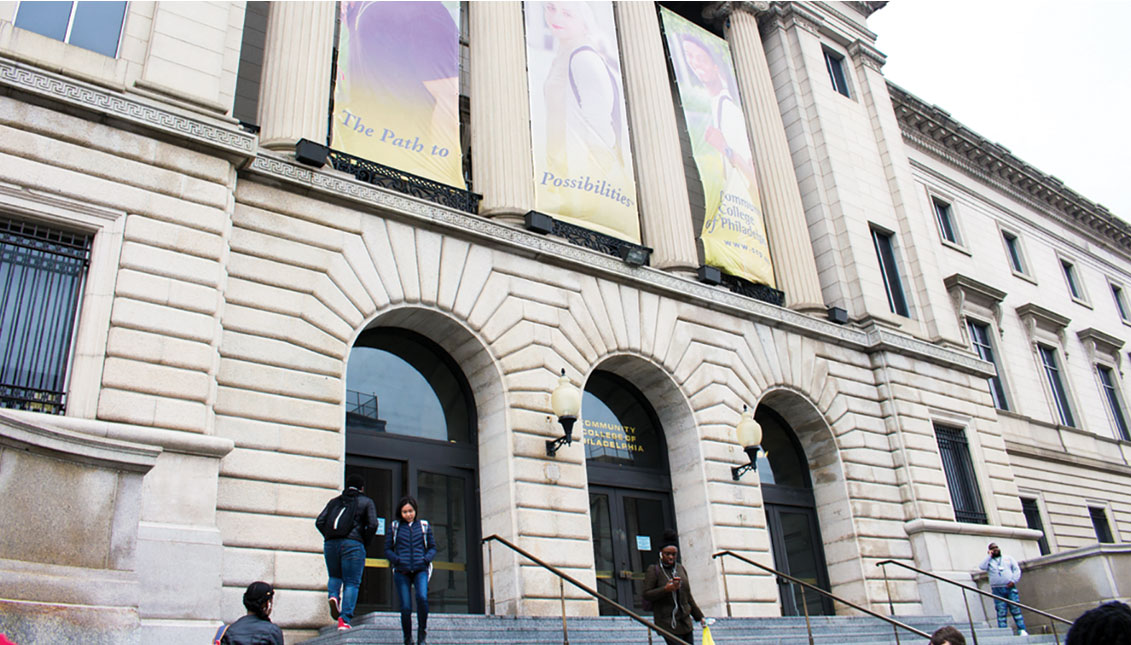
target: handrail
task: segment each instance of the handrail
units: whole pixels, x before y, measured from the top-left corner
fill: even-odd
[[[660,627],[636,613],[586,585],[498,535],[494,534],[481,539],[481,543],[485,544],[495,540],[557,576],[560,584],[562,580],[567,581],[591,596],[603,600],[650,630],[654,630],[664,637],[682,641],[682,637]],[[494,587],[493,582],[493,564],[489,569],[491,614],[495,615]],[[568,633],[565,622],[564,599],[564,587],[562,589],[563,629],[566,645],[568,645]],[[492,550],[488,547],[489,557]]]
[[[829,598],[884,621],[893,626],[893,631],[899,628],[907,630],[927,639],[932,638],[929,634],[895,619],[887,617],[836,595],[804,581],[756,562],[741,555],[728,550],[723,550],[712,555],[712,559],[728,555],[772,574],[779,578],[785,579],[804,588],[810,589]],[[807,628],[809,629],[807,607],[806,609]],[[898,631],[895,631],[897,644],[899,642]],[[814,641],[810,630],[809,638],[811,643]]]
[[[876,566],[883,566],[889,564],[893,564],[918,573],[964,589],[963,596],[965,601],[965,591],[972,591],[983,596],[992,598],[996,601],[1001,601],[1042,616],[1049,618],[1055,641],[1059,645],[1060,641],[1054,620],[1071,626],[1072,622],[1064,618],[1022,603],[998,596],[990,592],[946,578],[911,565],[891,559],[876,562]],[[974,630],[973,622],[969,610],[969,605],[967,604],[968,617],[974,642],[977,645],[977,636]],[[886,568],[885,573],[886,580]]]

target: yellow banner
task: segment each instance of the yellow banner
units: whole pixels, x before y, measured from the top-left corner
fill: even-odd
[[[694,158],[702,182],[705,201],[704,221],[700,239],[703,246],[705,264],[716,267],[729,274],[771,286],[775,284],[758,189],[757,176],[733,70],[731,54],[726,42],[667,9],[662,9],[663,25],[682,104]]]
[[[612,3],[606,2],[525,2],[527,59],[535,183],[536,210],[600,233],[640,244],[638,209]]]
[[[464,188],[459,130],[459,2],[360,2],[341,1],[341,22],[331,145],[332,148],[452,186]]]

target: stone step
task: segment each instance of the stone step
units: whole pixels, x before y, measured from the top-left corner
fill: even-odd
[[[434,614],[429,618],[428,641],[430,645],[514,645],[560,643],[564,642],[561,617],[498,617],[475,615]],[[761,645],[808,645],[808,633],[804,616],[776,618],[720,618],[710,628],[718,645],[745,643]],[[869,616],[815,616],[809,619],[815,643],[843,645],[879,645],[897,642],[890,625]],[[627,617],[567,617],[569,645],[582,645],[614,642],[620,645],[646,645],[650,642],[646,628]],[[355,617],[353,629],[341,633],[331,626],[321,629],[318,637],[304,642],[311,645],[368,644],[400,645],[402,641],[399,614],[385,612]],[[1055,642],[1053,635],[1036,635],[1023,638],[1014,636],[1011,630],[992,627],[976,623],[979,645],[1035,645]],[[901,621],[928,633],[945,624],[958,624],[951,616],[899,616]],[[899,643],[919,643],[922,638],[901,629]],[[663,645],[663,640],[654,634],[650,643]],[[697,627],[696,642],[701,641],[701,632]],[[958,625],[964,634],[969,628]]]

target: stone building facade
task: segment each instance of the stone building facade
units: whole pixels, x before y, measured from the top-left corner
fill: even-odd
[[[1131,457],[1122,374],[1131,320],[1131,226],[886,80],[866,19],[882,2],[683,3],[730,43],[757,162],[774,268],[786,301],[780,306],[699,281],[684,149],[654,5],[615,3],[648,267],[523,227],[533,205],[521,3],[477,2],[464,6],[471,186],[482,197],[475,215],[295,159],[297,140],[326,141],[336,13],[335,3],[137,2],[126,4],[113,56],[52,37],[19,27],[21,3],[0,2],[0,213],[12,247],[62,231],[89,240],[61,399],[46,405],[6,392],[0,416],[0,510],[29,520],[0,537],[0,631],[62,634],[99,629],[108,642],[189,642],[243,613],[239,598],[248,582],[267,579],[279,589],[275,619],[297,636],[326,622],[321,540],[311,520],[353,467],[412,494],[440,478],[460,511],[448,515],[450,611],[483,612],[491,593],[501,614],[542,615],[559,611],[558,580],[498,545],[488,554],[477,540],[498,534],[591,585],[625,593],[614,572],[651,548],[633,538],[629,508],[659,508],[677,529],[701,607],[715,614],[774,616],[798,609],[768,573],[711,555],[728,549],[773,567],[803,569],[839,596],[883,610],[891,597],[898,613],[956,611],[962,601],[929,578],[876,563],[889,558],[967,582],[989,539],[1033,566],[1084,551],[1116,554],[1131,535]],[[449,372],[469,426],[460,439],[354,430],[350,364],[361,348],[376,348],[422,366],[406,346]],[[581,440],[548,457],[545,443],[561,434],[549,397],[561,372],[585,391],[635,397],[652,427],[658,468],[610,477]],[[745,404],[779,434],[768,460],[736,482],[731,469],[747,461],[734,432]],[[611,572],[601,564],[599,511],[622,532]],[[69,528],[27,510],[39,499],[65,507]],[[599,603],[567,588],[568,612],[595,615]],[[792,451],[799,473],[781,470]]]

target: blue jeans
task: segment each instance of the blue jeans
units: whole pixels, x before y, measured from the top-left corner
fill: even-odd
[[[1011,605],[999,599],[1004,598],[1015,602],[1019,602],[1019,594],[1016,587],[998,586],[993,586],[991,589],[995,597],[994,600],[997,617],[998,627],[1003,628],[1007,627],[1007,613],[1012,613],[1017,630],[1026,630],[1025,623],[1020,608],[1015,605]]]
[[[342,618],[346,624],[350,624],[354,613],[365,563],[366,551],[362,543],[354,539],[339,538],[324,541],[324,554],[328,575],[327,589],[329,597],[339,598]]]
[[[421,633],[426,632],[429,607],[428,602],[428,571],[424,570],[411,573],[403,573],[399,571],[394,571],[394,585],[398,596],[400,608],[402,630],[406,643],[411,639],[411,617],[412,607],[410,593],[410,588],[415,586],[415,595],[418,617],[418,626]]]

